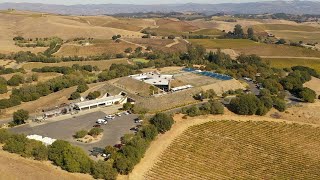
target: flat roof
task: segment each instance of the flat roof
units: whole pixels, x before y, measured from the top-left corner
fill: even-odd
[[[130,77],[137,80],[142,81],[149,84],[156,85],[169,85],[170,81],[171,80],[173,79],[173,75],[163,75],[157,72],[148,72],[146,73],[139,74],[128,76]]]
[[[108,101],[111,101],[116,99],[120,99],[124,97],[125,96],[119,95],[114,95],[116,96],[111,96],[97,99],[93,100],[89,100],[77,103],[74,104],[79,107],[84,107],[89,106],[95,104],[100,104],[104,103]]]

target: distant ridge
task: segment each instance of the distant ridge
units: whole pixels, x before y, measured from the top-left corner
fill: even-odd
[[[12,9],[34,11],[61,14],[84,15],[99,15],[108,14],[127,13],[150,12],[160,12],[164,13],[173,12],[187,12],[192,11],[200,13],[204,13],[208,15],[222,12],[232,14],[238,13],[241,14],[251,14],[274,13],[304,14],[320,14],[320,2],[310,1],[303,1],[296,0],[292,1],[275,1],[263,2],[241,3],[210,4],[199,4],[195,3],[179,4],[150,5],[143,5],[121,4],[106,4],[74,5],[68,5],[70,6],[62,5],[43,4],[35,3],[0,3],[0,10]]]

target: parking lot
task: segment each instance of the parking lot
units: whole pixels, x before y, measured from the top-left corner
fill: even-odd
[[[95,143],[87,144],[78,142],[72,137],[77,131],[82,130],[90,130],[96,123],[97,119],[104,118],[107,114],[99,111],[68,119],[61,121],[49,123],[33,127],[29,125],[23,125],[9,130],[15,133],[22,133],[26,135],[30,135],[35,134],[57,139],[66,140],[70,142],[75,145],[79,146],[89,153],[93,148],[103,148],[108,145],[114,145],[119,143],[120,139],[123,135],[127,133],[133,133],[129,129],[135,126],[134,119],[139,116],[132,114],[127,115],[123,115],[112,120],[109,120],[107,125],[101,125],[101,128],[104,130],[102,139]]]

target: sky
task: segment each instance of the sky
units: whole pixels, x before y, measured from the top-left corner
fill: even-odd
[[[195,3],[207,3],[211,4],[226,3],[235,3],[248,2],[252,2],[263,1],[261,0],[0,0],[0,3],[7,2],[26,2],[33,3],[54,4],[62,4],[66,5],[79,4],[107,4],[111,3],[116,4],[167,4],[186,3],[190,2]]]

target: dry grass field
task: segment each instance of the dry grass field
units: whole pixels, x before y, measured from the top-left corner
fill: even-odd
[[[197,30],[199,28],[188,23],[184,21],[180,21],[176,19],[157,19],[156,22],[157,28],[153,28],[152,31],[159,33],[157,34],[162,36],[175,35],[179,35],[193,31]]]
[[[128,62],[126,58],[122,59],[112,59],[108,60],[92,61],[72,61],[68,62],[52,63],[47,63],[33,62],[25,63],[23,66],[23,68],[27,70],[31,70],[34,68],[41,68],[47,66],[66,66],[71,67],[73,64],[86,65],[98,66],[100,70],[108,69],[112,64],[128,64]]]
[[[313,90],[318,94],[316,95],[320,95],[320,79],[318,78],[312,77],[312,79],[304,84],[304,86],[309,88]]]
[[[164,152],[157,163],[152,168],[147,175],[146,179],[178,179],[320,179],[320,174],[318,170],[320,167],[320,154],[318,150],[320,144],[320,140],[316,137],[320,135],[319,129],[304,125],[269,122],[258,122],[215,121],[191,127],[178,136]]]
[[[25,51],[40,52],[45,50],[47,48],[23,48],[15,46],[12,38],[19,35],[28,38],[41,38],[57,36],[65,40],[82,37],[89,37],[97,39],[109,39],[114,35],[119,34],[125,37],[141,37],[142,35],[139,31],[145,26],[152,25],[155,23],[151,20],[130,20],[126,19],[122,20],[118,20],[114,18],[108,17],[88,17],[88,20],[80,20],[84,17],[70,16],[64,16],[48,14],[35,14],[31,12],[25,12],[15,11],[11,13],[0,13],[0,22],[2,25],[0,28],[0,53],[7,53],[21,51]],[[131,27],[132,24],[139,24],[139,27],[130,29],[125,27]],[[107,26],[103,26],[103,23],[110,24]]]
[[[83,46],[78,44],[74,44],[70,43],[62,45],[61,49],[54,55],[59,56],[83,56],[100,55],[104,53],[109,54],[113,54],[124,53],[125,49],[130,47],[133,49],[137,48],[137,46],[126,42],[120,41],[122,42],[117,43],[111,40],[103,40],[105,41],[98,42],[87,46]]]
[[[94,179],[90,175],[86,175],[77,173],[69,173],[64,171],[57,167],[52,165],[48,162],[41,162],[21,157],[15,154],[11,154],[0,149],[0,179],[9,180],[16,180],[20,179],[29,180],[41,179],[52,180],[85,180]]]
[[[146,47],[150,46],[155,50],[166,52],[179,52],[186,51],[187,49],[187,44],[185,41],[181,40],[175,40],[179,42],[178,43],[170,47],[165,47],[167,46],[174,43],[175,42],[174,40],[166,39],[152,39],[136,38],[133,38],[129,39],[124,39],[126,40],[133,43]]]
[[[297,58],[265,58],[263,59],[267,62],[269,62],[272,67],[281,68],[289,68],[293,66],[300,66],[298,65],[310,67],[320,72],[320,59],[309,59],[305,58],[301,59]]]
[[[240,40],[236,39],[191,39],[190,42],[196,44],[203,45],[205,48],[210,49],[215,49],[219,48],[224,49],[232,49],[239,53],[252,54],[256,54],[260,56],[274,56],[295,57],[320,57],[320,52],[318,51],[313,50],[305,48],[289,46],[282,45],[278,45],[259,43],[253,41],[241,39]]]

